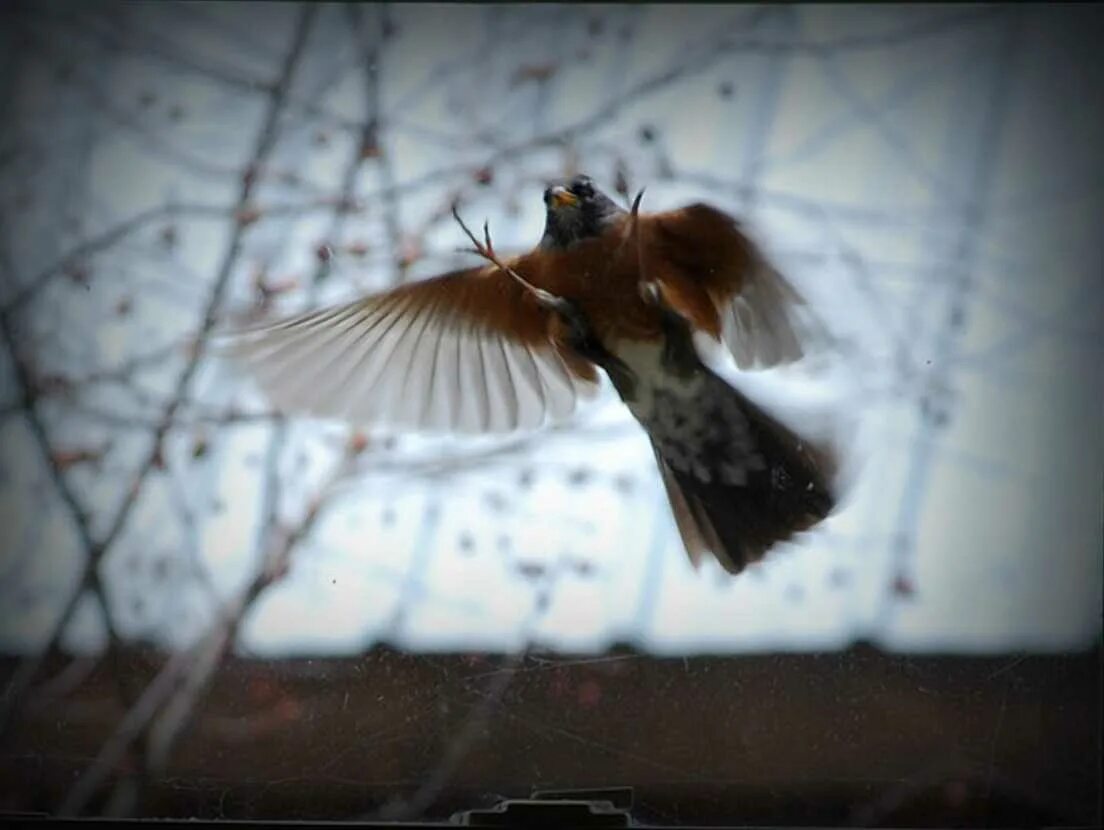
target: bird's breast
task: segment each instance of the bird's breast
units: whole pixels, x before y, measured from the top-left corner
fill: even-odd
[[[609,349],[632,371],[635,380],[630,396],[622,396],[625,403],[646,432],[660,455],[673,470],[689,474],[704,482],[718,481],[728,485],[746,484],[748,473],[764,468],[764,460],[754,445],[749,422],[741,405],[739,394],[704,366],[689,376],[674,372],[664,364],[662,341],[636,340],[620,340]]]
[[[656,406],[657,392],[664,396],[669,396],[688,401],[694,398],[701,390],[704,376],[698,374],[687,377],[674,373],[664,363],[664,341],[660,339],[625,339],[614,340],[608,348],[633,373],[635,384],[629,397],[623,396],[625,403],[636,418],[644,425],[653,416]]]

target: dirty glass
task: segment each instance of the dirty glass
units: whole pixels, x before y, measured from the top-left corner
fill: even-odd
[[[0,653],[0,812],[240,819],[441,818],[541,789],[630,788],[633,815],[652,824],[1099,824],[1102,342],[1100,13],[1090,6],[411,5],[8,3],[0,14]],[[582,172],[624,205],[642,188],[644,212],[704,202],[735,215],[807,299],[832,336],[791,367],[728,376],[808,425],[829,425],[847,452],[840,508],[738,576],[686,558],[646,436],[608,385],[569,420],[507,435],[414,434],[280,412],[218,348],[218,333],[476,264],[451,207],[511,255],[534,247],[544,227],[546,183]]]

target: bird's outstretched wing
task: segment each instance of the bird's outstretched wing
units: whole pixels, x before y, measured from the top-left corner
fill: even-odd
[[[548,336],[547,312],[522,288],[494,265],[460,270],[401,286],[342,305],[311,312],[233,334],[229,352],[250,370],[277,409],[343,419],[351,422],[435,431],[500,432],[532,427],[568,416],[579,401],[596,391],[596,377],[569,365]]]
[[[741,369],[762,368],[788,363],[801,357],[809,343],[827,340],[826,332],[799,292],[777,271],[758,247],[741,230],[735,218],[706,204],[695,204],[652,216],[654,242],[661,257],[672,264],[684,278],[664,285],[669,300],[698,326],[723,341]]]

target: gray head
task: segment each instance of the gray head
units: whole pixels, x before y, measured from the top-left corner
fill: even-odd
[[[599,235],[625,211],[594,186],[593,182],[588,176],[578,175],[568,181],[551,185],[544,192],[544,200],[547,207],[545,228],[540,247],[545,248],[563,249],[581,240]]]

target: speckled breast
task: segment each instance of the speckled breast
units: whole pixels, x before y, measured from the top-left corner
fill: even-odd
[[[644,341],[620,341],[612,351],[632,369],[637,380],[632,399],[624,400],[632,413],[645,429],[661,456],[673,470],[689,474],[706,483],[714,482],[729,485],[745,485],[750,472],[765,469],[765,460],[756,449],[750,423],[742,409],[738,392],[704,366],[687,378],[667,371],[662,362],[662,347],[659,343]]]

